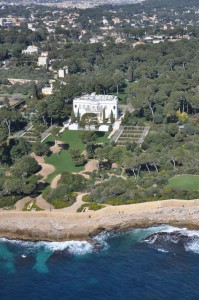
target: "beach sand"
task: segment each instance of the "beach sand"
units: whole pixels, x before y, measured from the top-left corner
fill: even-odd
[[[187,201],[183,200],[163,200],[165,201],[148,202],[144,203],[118,206],[108,206],[98,211],[90,211],[79,213],[73,213],[62,210],[43,211],[33,212],[11,211],[0,211],[0,237],[5,237],[18,239],[37,240],[45,240],[54,241],[91,239],[90,237],[103,231],[113,231],[126,230],[132,228],[140,228],[163,224],[167,224],[182,227],[186,227],[190,229],[199,229],[199,200],[191,200]]]

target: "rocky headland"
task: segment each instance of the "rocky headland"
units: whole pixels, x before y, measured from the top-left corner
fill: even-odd
[[[16,239],[33,240],[61,241],[66,240],[80,240],[84,239],[89,240],[92,236],[104,231],[116,231],[127,230],[133,228],[140,228],[149,227],[154,225],[167,224],[180,227],[185,227],[191,229],[199,229],[199,200],[191,200],[187,201],[183,200],[167,200],[163,201],[160,201],[137,204],[117,206],[109,206],[97,211],[90,211],[79,213],[70,213],[65,211],[59,210],[32,212],[14,211],[0,211],[0,237],[4,237]]]

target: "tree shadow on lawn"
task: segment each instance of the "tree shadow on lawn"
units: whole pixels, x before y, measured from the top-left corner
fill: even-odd
[[[62,149],[63,150],[68,150],[70,147],[70,145],[65,143],[64,144],[60,144],[60,146]]]
[[[105,132],[100,131],[96,131],[95,134],[97,137],[97,138],[104,137],[105,136]]]
[[[51,147],[55,145],[55,142],[53,141],[48,141],[45,143],[49,146],[47,147]]]
[[[31,196],[32,198],[33,196],[33,198],[38,196],[43,193],[44,190],[49,186],[50,186],[50,184],[46,182],[40,181],[39,183],[38,181],[37,188]]]

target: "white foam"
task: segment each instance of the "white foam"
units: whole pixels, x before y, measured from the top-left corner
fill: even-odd
[[[199,231],[193,230],[189,230],[186,228],[180,228],[172,226],[162,225],[163,226],[151,227],[146,229],[146,231],[148,234],[149,235],[157,233],[170,233],[177,232],[182,234],[183,235],[190,237],[199,237]],[[144,228],[143,230],[145,230]]]
[[[185,250],[188,251],[195,252],[193,253],[199,254],[199,240],[197,240],[199,239],[195,240],[186,244],[185,246]]]
[[[102,246],[103,250],[107,250],[109,247],[108,242],[107,244],[107,240],[111,235],[115,235],[113,233],[111,234],[107,232],[103,231],[105,232],[102,232],[93,238],[93,240],[94,240]]]
[[[70,254],[83,255],[92,252],[94,248],[91,244],[86,241],[67,241],[63,242],[39,242],[38,244],[41,246],[43,246],[48,249],[54,252],[55,251],[59,251],[68,250]]]
[[[62,251],[67,250],[69,253],[77,255],[83,255],[88,253],[92,253],[95,249],[93,245],[86,241],[76,241],[54,242],[47,242],[43,241],[37,242],[17,240],[13,240],[5,238],[0,238],[0,242],[7,242],[26,247],[25,254],[20,255],[25,258],[27,253],[37,250],[42,247],[44,247],[52,252],[57,251]],[[168,233],[177,232],[192,239],[184,245],[186,251],[191,251],[195,253],[199,254],[199,231],[193,230],[189,230],[186,228],[180,228],[172,226],[166,225],[162,225],[160,226],[156,226],[144,229],[136,229],[131,231],[132,237],[136,237],[136,241],[139,242],[143,241],[152,244],[155,242],[158,236],[157,234],[163,232]],[[107,241],[108,238],[118,234],[103,232],[93,238],[97,242],[101,245],[104,251],[110,247]],[[179,239],[175,239],[175,236],[171,236],[171,242],[177,243]],[[147,239],[148,236],[152,235],[154,234],[153,238]],[[159,248],[158,251],[167,251],[167,250]]]
[[[155,227],[151,227],[147,229],[146,229],[148,233],[144,241],[150,244],[153,244],[156,240],[158,236],[158,233],[164,232],[169,234],[170,233],[176,232],[188,237],[189,239],[190,237],[190,241],[184,244],[185,250],[188,251],[195,252],[193,253],[199,254],[199,231],[195,230],[189,230],[186,228],[180,228],[172,226],[163,225],[161,226]],[[168,235],[168,240],[169,240],[174,243],[178,243],[180,236],[178,237],[173,236],[169,237]],[[157,251],[168,252],[167,250],[160,248]],[[152,238],[148,239],[147,238],[148,235],[152,235],[150,234],[154,234],[154,236]],[[156,234],[157,232],[157,236]]]
[[[153,244],[156,240],[158,236],[159,235],[154,235],[153,238],[143,240],[145,241],[143,242],[147,242],[149,244]]]
[[[169,251],[165,249],[161,248],[158,248],[157,251],[165,253],[169,253]]]
[[[171,226],[167,226],[169,227],[165,230],[163,228],[162,232],[170,233],[174,232],[178,232],[186,236],[191,237],[198,237],[199,239],[199,231],[197,230],[189,230],[186,228],[180,228]]]
[[[39,250],[39,248],[44,247],[49,250],[53,252],[56,251],[62,251],[68,249],[69,253],[74,254],[81,255],[92,252],[94,248],[91,244],[86,241],[75,241],[55,242],[43,242],[45,241],[36,242],[17,240],[13,240],[5,238],[0,238],[0,241],[5,242],[7,242],[25,247],[26,247],[27,252],[31,252],[35,250]]]

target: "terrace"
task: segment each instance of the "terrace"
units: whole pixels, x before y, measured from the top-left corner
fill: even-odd
[[[128,143],[132,143],[134,142],[140,144],[142,144],[146,135],[148,134],[150,127],[146,126],[120,126],[120,128],[116,131],[114,135],[112,136],[111,141],[113,141],[118,144],[116,145],[124,146]]]

